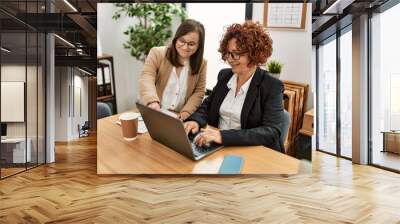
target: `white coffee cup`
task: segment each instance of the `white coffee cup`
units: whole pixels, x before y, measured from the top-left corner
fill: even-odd
[[[122,133],[123,136],[125,140],[130,141],[135,140],[137,136],[138,132],[138,119],[140,115],[139,113],[129,112],[127,112],[120,115],[119,120],[121,121]]]

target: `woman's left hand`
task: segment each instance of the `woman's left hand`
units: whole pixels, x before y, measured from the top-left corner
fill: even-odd
[[[179,119],[183,121],[187,119],[190,115],[188,112],[184,111],[181,111],[183,112],[180,112],[179,117]]]
[[[222,139],[221,134],[219,130],[216,130],[208,128],[206,129],[201,129],[201,131],[198,136],[196,136],[195,142],[198,146],[202,146],[212,141],[219,144],[222,144]]]

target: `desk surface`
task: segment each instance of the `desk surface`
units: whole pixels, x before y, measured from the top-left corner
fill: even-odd
[[[119,115],[115,115],[98,120],[97,137],[97,173],[100,174],[217,174],[221,164],[225,155],[238,155],[243,157],[244,162],[241,174],[294,174],[298,173],[300,163],[297,159],[262,146],[238,147],[226,147],[198,161],[194,161],[182,155],[152,139],[148,133],[140,135],[133,141],[127,141],[123,139],[121,127],[114,123],[118,118]]]

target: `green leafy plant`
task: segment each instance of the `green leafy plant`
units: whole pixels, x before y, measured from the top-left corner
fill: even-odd
[[[269,73],[278,74],[280,74],[283,66],[283,64],[280,64],[278,61],[272,60],[267,64],[267,69]]]
[[[114,14],[112,18],[116,20],[120,19],[122,15],[137,19],[137,24],[129,26],[125,32],[123,33],[129,37],[128,42],[123,43],[123,47],[130,50],[130,54],[138,60],[144,62],[147,55],[152,47],[165,45],[165,43],[172,35],[171,27],[173,18],[176,16],[180,17],[182,21],[187,18],[185,9],[173,3],[115,3],[115,5],[118,9]]]

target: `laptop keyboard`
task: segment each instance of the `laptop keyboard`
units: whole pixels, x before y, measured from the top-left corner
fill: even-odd
[[[191,144],[192,146],[192,150],[193,148],[195,152],[197,152],[201,154],[203,154],[211,150],[212,148],[209,146],[201,146],[201,147],[196,145],[196,144],[192,142]]]
[[[198,133],[194,134],[189,134],[188,137],[191,143],[191,144],[194,154],[199,155],[203,154],[214,149],[216,147],[211,147],[212,145],[212,143],[206,145],[200,146],[196,145],[194,142],[194,140]]]

